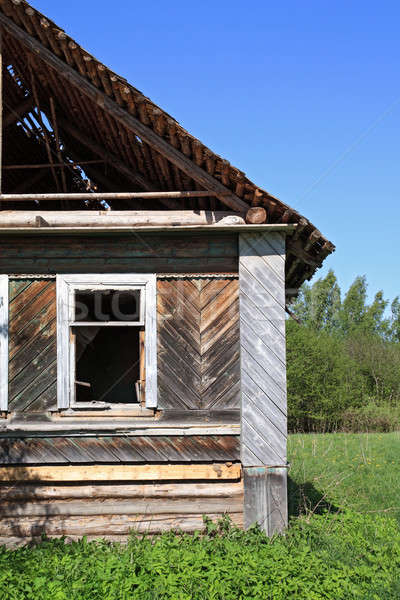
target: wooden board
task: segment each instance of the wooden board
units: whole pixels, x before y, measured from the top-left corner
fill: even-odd
[[[244,466],[282,466],[286,464],[286,445],[287,431],[285,339],[285,238],[280,233],[240,234],[239,244],[240,318],[241,371],[242,416],[242,461]]]
[[[215,463],[213,464],[169,464],[161,465],[157,464],[141,465],[96,465],[74,466],[20,466],[0,467],[0,481],[41,481],[45,482],[56,481],[140,481],[197,480],[222,480],[241,479],[241,466],[238,462],[233,464]]]
[[[237,235],[216,233],[212,235],[193,234],[153,234],[133,232],[129,234],[109,236],[105,235],[93,237],[75,236],[41,237],[25,235],[6,239],[3,235],[0,243],[0,273],[54,273],[206,273],[237,272]]]
[[[240,408],[240,382],[238,298],[238,281],[234,279],[220,278],[187,278],[178,280],[159,279],[157,284],[158,300],[158,332],[159,408],[196,410],[203,409],[225,409]]]
[[[270,536],[278,533],[282,533],[287,525],[288,519],[287,490],[287,469],[283,468],[253,467],[245,467],[243,470],[243,476],[245,492],[244,507],[244,525],[246,529],[257,524]]]
[[[8,403],[8,344],[9,338],[8,331],[9,327],[8,316],[9,292],[8,285],[8,277],[4,275],[0,275],[0,376],[1,380],[0,387],[0,411],[6,411]]]
[[[240,440],[239,435],[191,435],[187,436],[167,435],[164,430],[163,435],[107,436],[101,435],[91,436],[51,437],[43,435],[39,437],[12,437],[0,438],[0,465],[88,464],[101,462],[112,463],[146,463],[153,462],[164,463],[170,461],[186,462],[229,461],[240,460]]]
[[[9,367],[8,406],[9,410],[22,412],[44,412],[56,402],[56,383],[57,379],[56,368],[56,287],[54,280],[34,280],[22,279],[14,280],[10,279],[9,286]]]

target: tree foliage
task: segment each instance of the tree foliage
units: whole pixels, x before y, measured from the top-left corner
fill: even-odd
[[[291,320],[287,324],[288,382],[289,420],[291,428],[307,430],[339,427],[347,411],[364,410],[368,406],[373,406],[376,414],[376,406],[388,407],[400,405],[400,299],[396,297],[389,308],[389,303],[384,297],[383,291],[378,291],[370,304],[367,300],[367,282],[365,276],[358,276],[343,297],[335,274],[332,270],[312,284],[304,284],[292,309],[302,322],[301,326]]]

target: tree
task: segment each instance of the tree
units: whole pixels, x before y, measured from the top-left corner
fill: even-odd
[[[325,430],[337,426],[350,412],[356,418],[364,411],[370,411],[379,429],[380,409],[386,416],[393,413],[393,407],[400,406],[400,298],[396,296],[391,305],[391,316],[387,315],[388,302],[384,297],[383,291],[377,292],[372,302],[367,304],[367,284],[365,275],[356,277],[342,301],[340,288],[333,270],[312,284],[305,284],[292,308],[293,312],[301,319],[302,327],[292,321],[287,321],[287,359],[289,425],[292,429],[315,430]]]
[[[399,343],[400,341],[400,300],[398,296],[392,301],[391,307],[391,315],[390,332],[390,336],[393,341]]]
[[[366,284],[366,276],[358,276],[350,287],[343,301],[340,312],[340,328],[345,335],[352,333],[362,325],[365,316],[366,308],[367,285]]]
[[[293,312],[297,315],[304,325],[308,326],[318,331],[324,329],[330,331],[336,329],[338,325],[341,302],[341,295],[340,288],[333,270],[330,270],[325,278],[318,279],[312,286],[308,284],[303,285],[298,298],[293,307]]]

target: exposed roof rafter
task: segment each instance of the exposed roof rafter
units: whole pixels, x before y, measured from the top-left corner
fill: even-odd
[[[85,78],[51,52],[40,42],[14,23],[4,14],[0,13],[0,22],[8,32],[38,56],[51,68],[56,69],[58,73],[72,85],[79,88],[80,92],[87,96],[104,110],[108,112],[118,121],[138,136],[182,171],[201,185],[215,193],[219,200],[235,211],[244,211],[250,206],[234,194],[228,188],[195,164],[195,163],[135,117],[127,112],[113,100],[94,86]]]

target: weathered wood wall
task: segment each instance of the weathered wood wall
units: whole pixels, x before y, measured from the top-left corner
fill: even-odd
[[[151,463],[207,461],[211,462],[236,461],[240,459],[240,437],[233,435],[169,435],[165,433],[161,435],[111,435],[107,436],[101,435],[88,437],[83,435],[57,436],[44,435],[40,437],[7,437],[0,440],[0,465],[75,464],[93,464],[97,463],[118,464],[136,463],[135,464]]]
[[[9,287],[9,373],[8,402],[9,410],[24,412],[44,412],[56,403],[57,368],[56,363],[56,285],[54,280],[37,280],[23,279],[19,280],[10,280]]]
[[[246,528],[256,522],[270,535],[283,530],[287,524],[287,480],[286,457],[287,419],[286,392],[285,296],[285,237],[278,233],[251,233],[239,235],[240,325],[241,353],[241,384],[242,402],[241,425],[241,456],[244,472],[245,507],[244,518]]]
[[[230,278],[198,278],[190,277],[182,279],[161,279],[157,281],[158,343],[158,365],[159,379],[158,405],[159,409],[210,410],[223,410],[240,407],[240,387],[238,281]],[[9,298],[9,409],[18,412],[44,412],[57,405],[56,325],[56,289],[54,280],[10,279]]]
[[[58,484],[52,485],[36,482],[0,485],[0,496],[2,500],[0,520],[0,544],[11,546],[24,544],[45,534],[50,537],[66,536],[70,539],[77,539],[85,535],[90,539],[104,537],[117,541],[126,541],[131,530],[143,533],[160,533],[176,527],[188,532],[204,528],[203,515],[207,514],[215,520],[227,513],[238,527],[243,525],[243,483],[241,479],[235,481],[195,482],[123,483],[106,483]]]
[[[242,462],[244,466],[281,466],[286,464],[287,412],[286,399],[285,288],[284,278],[285,264],[285,237],[278,233],[250,233],[240,235],[240,256],[239,267],[240,289],[240,325],[242,396]]]
[[[236,234],[216,234],[209,236],[202,234],[157,234],[133,233],[128,235],[88,236],[30,236],[12,237],[2,236],[0,243],[0,273],[8,274],[81,273],[212,273],[237,272],[237,261],[238,251]]]
[[[189,410],[204,409],[227,409],[240,407],[240,369],[238,280],[220,277],[220,279],[194,278],[159,280],[157,284],[158,302],[158,362],[159,408],[180,408]]]

